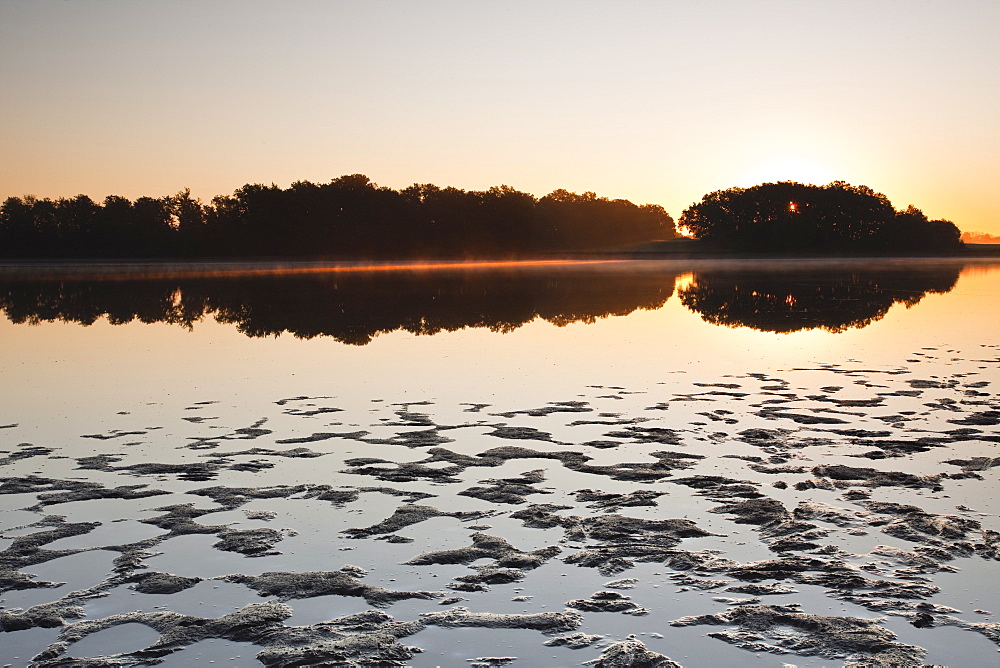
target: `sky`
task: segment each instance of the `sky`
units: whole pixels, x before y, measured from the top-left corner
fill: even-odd
[[[730,0],[589,1],[215,0],[0,0],[0,198],[30,194],[40,197],[173,194],[186,187],[205,201],[249,183],[325,182],[344,174],[364,173],[378,184],[400,189],[417,182],[479,190],[502,184],[541,196],[558,188],[662,205],[676,218],[688,206],[714,190],[783,179],[822,184],[838,179],[884,192],[898,209],[913,203],[932,218],[949,218],[962,229],[1000,235],[1000,201],[996,197],[1000,158],[1000,3],[995,0],[843,0],[838,2]]]

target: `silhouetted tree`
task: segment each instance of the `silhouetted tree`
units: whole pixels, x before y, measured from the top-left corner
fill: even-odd
[[[865,186],[852,186],[842,181],[833,182],[823,187],[786,181],[759,185],[749,188],[732,188],[711,193],[684,211],[679,224],[696,237],[725,248],[752,251],[798,251],[827,252],[929,250],[938,251],[958,249],[961,245],[957,228],[947,221],[929,221],[913,206],[902,212],[897,212],[887,198]]]
[[[419,183],[400,191],[378,186],[363,174],[350,174],[319,184],[299,180],[285,190],[275,185],[246,184],[230,195],[218,196],[205,205],[184,190],[171,197],[141,197],[133,201],[120,196],[109,196],[99,205],[83,195],[70,199],[9,198],[0,209],[0,257],[133,257],[200,256],[305,256],[331,259],[512,256],[584,249],[608,249],[676,235],[671,217],[658,205],[638,206],[626,200],[608,200],[590,192],[579,195],[561,189],[541,199],[502,184],[479,192]]]

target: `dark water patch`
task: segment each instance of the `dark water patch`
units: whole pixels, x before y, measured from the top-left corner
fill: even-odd
[[[657,506],[656,499],[665,494],[666,492],[650,490],[639,490],[622,494],[611,493],[588,489],[575,491],[576,502],[586,503],[587,507],[607,512],[614,512],[624,507]]]
[[[613,575],[632,567],[636,561],[664,561],[675,554],[674,548],[683,538],[713,535],[686,519],[647,520],[612,514],[593,517],[566,516],[555,513],[568,507],[548,504],[536,504],[510,514],[512,518],[521,520],[525,526],[535,528],[547,528],[562,527],[565,540],[575,542],[589,542],[588,546],[568,556],[565,562],[586,567],[596,568],[604,575]]]
[[[604,636],[600,635],[578,632],[574,633],[555,637],[548,640],[543,643],[545,646],[556,647],[567,647],[571,649],[582,649],[590,646],[604,638]]]
[[[349,569],[342,569],[338,571],[312,572],[266,572],[258,576],[236,574],[224,576],[223,581],[241,584],[257,591],[260,596],[277,598],[282,601],[333,595],[363,598],[368,604],[378,607],[385,607],[396,601],[407,599],[430,599],[443,597],[444,593],[427,591],[393,591],[365,584],[359,581],[356,577],[364,571]]]
[[[1000,411],[993,410],[975,413],[965,418],[948,420],[949,423],[964,425],[987,426],[994,426],[1000,424]]]
[[[553,442],[552,434],[530,427],[516,427],[496,425],[491,432],[487,432],[486,435],[500,438],[518,440],[536,440]]]
[[[217,417],[195,416],[187,416],[181,418],[184,420],[193,423],[198,424],[207,421],[220,419]]]
[[[623,444],[619,441],[597,440],[590,440],[579,444],[581,445],[598,449],[611,449],[619,447]]]
[[[457,549],[423,553],[404,563],[411,565],[423,566],[442,564],[469,564],[486,558],[490,563],[473,565],[476,572],[472,574],[456,577],[454,582],[447,584],[449,588],[461,591],[487,591],[490,584],[505,584],[522,580],[527,570],[532,570],[539,567],[562,551],[558,546],[551,546],[526,552],[518,549],[502,538],[477,532],[472,535],[472,545]]]
[[[361,440],[370,433],[366,431],[355,431],[351,432],[315,432],[309,436],[305,437],[298,437],[274,440],[277,444],[289,444],[310,443],[333,439],[334,438],[343,438],[355,440]]]
[[[781,552],[811,550],[821,546],[814,541],[826,536],[828,532],[810,523],[795,518],[779,501],[765,497],[736,501],[712,508],[709,512],[731,515],[736,523],[758,526],[761,537],[772,551]]]
[[[649,614],[649,610],[641,607],[631,600],[630,596],[614,591],[598,591],[589,598],[572,600],[566,603],[567,607],[587,612],[618,612],[631,615],[640,616]]]
[[[275,401],[275,405],[283,406],[290,403],[305,401],[311,401],[325,399],[332,399],[335,397],[327,396],[317,396],[313,397],[307,396],[297,396],[295,397],[287,398]]]
[[[216,534],[226,529],[226,525],[205,525],[195,521],[198,517],[215,512],[215,510],[197,508],[192,504],[177,504],[155,508],[154,510],[165,514],[139,520],[141,522],[153,525],[170,532],[169,536],[173,536],[197,534]]]
[[[81,435],[80,438],[96,439],[101,440],[109,440],[122,437],[136,435],[143,435],[149,433],[146,431],[132,431],[112,430],[105,434],[89,434]]]
[[[370,458],[364,457],[345,459],[344,464],[349,467],[341,472],[346,473],[372,477],[388,482],[410,482],[421,480],[456,483],[461,481],[456,477],[465,469],[460,466],[433,467],[425,465],[441,460],[433,458],[419,462],[405,462],[399,463],[379,458]]]
[[[13,451],[0,451],[8,453],[4,456],[0,457],[0,466],[6,466],[29,458],[49,455],[53,453],[54,449],[41,446],[36,446],[30,443],[19,443],[15,446],[20,449]]]
[[[985,471],[995,467],[1000,466],[1000,457],[976,457],[968,459],[957,459],[947,460],[943,463],[961,467],[965,471]]]
[[[794,654],[869,663],[873,665],[918,665],[926,652],[921,648],[896,642],[896,635],[879,625],[876,620],[858,618],[814,615],[800,612],[795,605],[778,606],[762,605],[733,607],[723,613],[682,618],[670,623],[674,626],[711,625],[736,627],[732,630],[708,633],[709,636],[751,651],[766,651],[777,654]]]
[[[29,534],[15,537],[6,549],[0,552],[0,572],[17,571],[24,568],[81,552],[81,548],[71,549],[52,550],[42,547],[47,544],[63,538],[87,533],[99,526],[99,522],[68,523],[61,516],[47,516],[30,526],[37,526],[39,530]]]
[[[238,456],[269,456],[291,458],[315,458],[324,456],[328,453],[321,453],[313,451],[305,447],[300,447],[287,450],[274,450],[263,448],[253,448],[240,451],[227,452],[220,456],[226,458]],[[199,455],[202,457],[211,457],[214,455]]]
[[[478,520],[488,516],[492,513],[477,511],[467,511],[445,512],[431,506],[417,505],[405,505],[397,508],[391,516],[376,524],[363,528],[355,528],[347,529],[341,532],[352,538],[360,539],[382,534],[388,534],[393,533],[401,529],[424,521],[433,517],[451,517],[464,521]]]
[[[203,579],[196,577],[184,577],[166,573],[146,572],[135,575],[128,579],[133,582],[132,589],[143,594],[173,594],[194,586]]]
[[[608,646],[596,661],[591,664],[596,668],[681,668],[681,664],[675,662],[665,655],[650,650],[639,640],[628,640]]]
[[[439,427],[435,426],[433,428],[419,431],[412,431],[399,433],[389,438],[384,439],[376,438],[359,438],[355,439],[367,443],[381,445],[400,445],[413,448],[422,447],[432,447],[455,441],[454,439],[442,435],[439,431]]]
[[[788,419],[800,424],[805,424],[809,425],[818,424],[848,424],[846,420],[835,417],[829,417],[816,414],[793,413],[786,407],[770,407],[763,409],[754,414],[760,417],[771,420],[778,419]],[[813,409],[817,411],[820,409]]]
[[[880,526],[884,533],[907,541],[941,549],[942,555],[971,556],[977,549],[992,553],[994,549],[992,533],[983,532],[980,523],[976,520],[955,515],[935,515],[915,506],[888,502],[870,501],[859,501],[860,504],[873,514],[884,516],[870,523],[874,526]],[[970,542],[970,539],[980,538],[980,542]]]
[[[916,389],[951,389],[956,387],[960,383],[955,379],[945,380],[907,379],[905,382],[913,388]]]
[[[458,493],[461,496],[467,496],[490,502],[516,505],[526,503],[526,496],[533,494],[551,494],[551,491],[533,487],[545,480],[544,470],[539,469],[527,472],[517,477],[501,479],[490,479],[479,481],[489,486],[477,486],[466,489]]]
[[[96,482],[76,480],[60,480],[29,475],[24,477],[5,479],[0,485],[0,494],[27,493],[35,493],[39,502],[30,508],[38,511],[45,507],[58,504],[100,499],[113,499],[132,500],[168,494],[166,490],[148,489],[144,484],[108,487]]]
[[[226,528],[218,532],[219,541],[213,545],[214,548],[225,551],[236,552],[249,557],[258,557],[279,554],[281,553],[272,549],[285,536],[282,532],[269,528],[235,529]]]
[[[308,409],[304,408],[300,409],[294,408],[284,410],[282,414],[297,416],[313,417],[319,415],[341,412],[344,410],[336,407],[318,407]]]
[[[722,476],[698,475],[672,479],[669,482],[691,488],[698,494],[712,499],[721,500],[743,498],[759,498],[763,496],[757,484],[749,481],[733,479]]]
[[[606,437],[629,439],[636,443],[658,443],[672,445],[681,445],[681,440],[677,431],[672,429],[653,427],[630,426],[623,430],[605,433]]]
[[[940,483],[941,474],[920,476],[898,471],[885,471],[864,467],[856,467],[836,464],[834,465],[820,465],[812,468],[812,473],[821,478],[827,478],[833,480],[835,486],[841,487],[853,485],[862,485],[870,487],[897,486],[915,488],[923,488],[939,491],[943,489]]]
[[[588,402],[582,401],[563,401],[561,402],[550,402],[545,406],[538,408],[497,413],[495,415],[508,418],[512,418],[518,415],[526,415],[534,417],[546,416],[555,413],[573,413],[592,412],[594,409],[589,406]]]

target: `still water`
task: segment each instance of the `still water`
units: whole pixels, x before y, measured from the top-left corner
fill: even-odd
[[[369,658],[412,665],[575,665],[618,651],[651,651],[685,665],[834,665],[875,656],[951,665],[986,665],[996,660],[995,590],[976,584],[996,580],[997,480],[1000,356],[1000,262],[892,259],[848,261],[635,261],[427,267],[216,264],[0,268],[0,482],[0,660],[17,665],[103,657],[252,665]],[[801,629],[845,618],[865,620],[866,646],[849,648],[834,630],[806,637]],[[115,626],[147,632],[128,636],[143,647],[110,642]],[[741,620],[752,613],[766,631],[748,642]],[[214,619],[200,635],[180,632],[192,618]],[[386,618],[319,624],[375,610]],[[850,591],[829,584],[846,573],[861,578]],[[149,574],[165,574],[169,587],[141,586]],[[697,529],[642,524],[685,519]],[[396,622],[394,641],[369,635]],[[398,593],[388,603],[360,585]],[[738,588],[749,583],[772,586],[751,596]],[[757,516],[753,499],[767,499],[769,516]],[[749,568],[778,560],[786,570]],[[285,573],[283,586],[258,578]],[[633,634],[646,646],[617,645]]]

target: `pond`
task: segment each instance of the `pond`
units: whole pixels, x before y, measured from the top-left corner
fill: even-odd
[[[0,393],[0,644],[7,655],[41,666],[82,659],[131,665],[198,655],[243,666],[375,661],[391,665],[569,665],[664,655],[685,666],[839,665],[853,660],[985,666],[996,661],[1000,498],[996,498],[1000,433],[1000,262],[991,259],[625,260],[365,266],[310,263],[93,264],[0,266]],[[98,643],[106,629],[149,628],[131,644]],[[58,564],[99,556],[102,568],[62,573]]]

